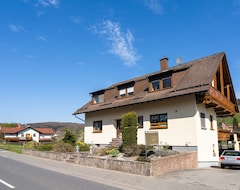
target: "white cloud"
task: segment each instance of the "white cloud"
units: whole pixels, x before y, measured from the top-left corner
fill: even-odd
[[[117,56],[122,60],[124,61],[124,64],[129,66],[134,65],[139,58],[136,51],[133,46],[134,37],[130,31],[131,30],[127,30],[125,33],[121,31],[121,28],[119,23],[113,22],[109,20],[104,20],[91,27],[90,28],[92,32],[99,35],[105,40],[109,43],[110,49],[110,53],[111,53]]]
[[[38,0],[38,3],[44,7],[46,7],[53,6],[57,8],[59,4],[59,0]]]
[[[163,8],[159,2],[158,0],[145,0],[145,6],[150,9],[153,13],[158,14],[162,14],[163,12]]]
[[[20,32],[21,31],[28,32],[25,28],[21,26],[17,26],[13,24],[9,24],[9,29],[13,31],[14,32]]]
[[[47,42],[47,39],[45,37],[41,36],[37,36],[37,40],[38,39],[42,41]]]
[[[73,16],[69,17],[72,22],[76,24],[80,24],[83,20],[83,18],[79,16]]]

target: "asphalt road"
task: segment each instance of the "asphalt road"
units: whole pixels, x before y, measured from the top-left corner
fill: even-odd
[[[9,190],[11,188],[1,182],[6,182],[14,187],[18,190],[62,190],[60,189],[69,190],[82,189],[86,190],[105,189],[111,189],[115,190],[119,189],[130,190],[240,190],[240,169],[230,168],[222,169],[218,167],[210,167],[166,173],[156,177],[150,177],[142,176],[120,172],[95,168],[51,160],[27,155],[17,154],[11,152],[0,150],[0,190]]]
[[[99,183],[63,174],[37,167],[16,161],[6,158],[0,157],[0,189],[3,190],[15,189],[22,190],[90,190],[88,189],[95,190],[119,190],[119,188],[109,186]]]

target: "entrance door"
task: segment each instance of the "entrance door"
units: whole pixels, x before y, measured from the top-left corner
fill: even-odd
[[[121,119],[117,119],[119,120],[116,120],[116,128],[117,134],[117,138],[122,138],[121,124]]]
[[[26,136],[26,140],[30,140],[31,139],[31,135],[27,133]]]

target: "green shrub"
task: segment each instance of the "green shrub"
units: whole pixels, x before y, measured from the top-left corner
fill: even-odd
[[[123,114],[121,119],[122,137],[123,144],[122,145],[124,150],[128,149],[128,151],[131,147],[134,148],[137,144],[137,116],[135,112],[130,112]]]
[[[147,157],[143,156],[139,156],[137,159],[137,161],[146,162],[150,162],[150,159]]]
[[[32,150],[37,149],[38,143],[34,141],[31,141],[24,144],[24,149],[28,149]]]
[[[63,139],[62,138],[63,142],[73,145],[74,147],[76,142],[77,142],[77,138],[75,134],[69,129],[66,129],[65,132]]]
[[[57,152],[61,152],[65,153],[68,152],[73,152],[75,151],[75,147],[72,145],[68,143],[62,142],[64,141],[60,141],[56,143],[55,144],[53,148],[53,151]]]
[[[76,146],[79,146],[80,151],[89,151],[90,149],[90,145],[83,142],[78,141],[76,144]]]
[[[110,150],[109,150],[106,152],[110,155],[112,155],[112,157],[117,157],[120,152],[118,151],[120,150],[112,149]]]
[[[52,151],[53,149],[53,144],[47,143],[49,144],[40,144],[37,146],[37,150],[40,151]]]

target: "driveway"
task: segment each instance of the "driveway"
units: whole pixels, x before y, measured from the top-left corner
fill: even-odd
[[[238,168],[228,168],[222,169],[219,167],[213,167],[201,168],[197,169],[180,171],[163,174],[157,177],[160,179],[179,184],[187,184],[192,185],[201,186],[204,188],[209,188],[223,190],[240,190],[240,169]]]

